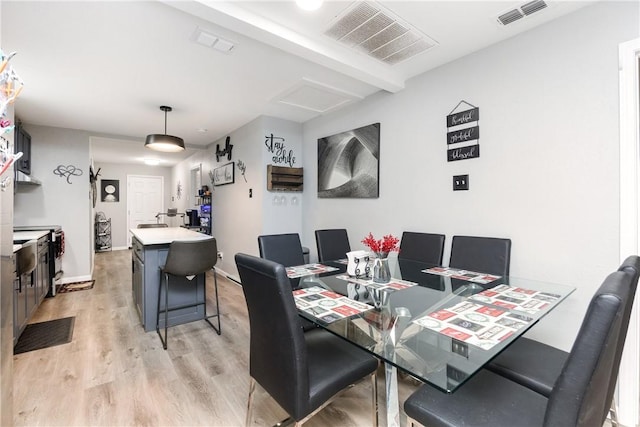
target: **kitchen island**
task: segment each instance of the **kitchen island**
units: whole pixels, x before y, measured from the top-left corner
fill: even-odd
[[[155,228],[130,229],[132,236],[132,294],[142,325],[147,332],[155,330],[161,279],[160,267],[165,264],[171,241],[191,241],[208,239],[212,237],[201,233],[179,227]],[[192,303],[203,298],[205,282],[205,274],[201,274],[192,279],[172,277],[169,295],[169,306],[176,306]],[[204,309],[202,305],[169,312],[169,326],[185,323],[204,318]],[[160,328],[164,328],[164,319],[161,315]],[[162,299],[164,301],[164,293]]]

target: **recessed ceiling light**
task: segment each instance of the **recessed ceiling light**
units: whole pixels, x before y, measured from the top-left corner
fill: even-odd
[[[323,3],[323,0],[296,0],[296,3],[301,9],[309,11],[314,11],[320,8]]]
[[[155,159],[144,159],[144,163],[147,165],[149,165],[154,166],[159,165],[160,161],[161,160]]]

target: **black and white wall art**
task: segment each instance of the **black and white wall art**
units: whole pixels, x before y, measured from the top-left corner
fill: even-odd
[[[380,136],[380,123],[375,123],[363,127],[318,139],[318,198],[379,198],[379,158]]]
[[[233,184],[235,180],[235,170],[234,168],[235,162],[231,162],[224,165],[213,170],[213,185],[217,186],[229,184]]]
[[[119,202],[119,180],[111,180],[101,179],[101,202]]]

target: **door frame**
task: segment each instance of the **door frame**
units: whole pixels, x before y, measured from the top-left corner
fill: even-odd
[[[127,247],[131,248],[131,235],[128,231],[131,228],[130,223],[131,199],[132,193],[130,189],[131,178],[159,178],[161,186],[160,190],[161,204],[161,211],[164,211],[165,202],[164,181],[164,176],[158,175],[138,175],[134,174],[130,175],[128,173],[127,178],[127,213],[126,218],[127,230]]]
[[[620,262],[629,255],[640,253],[640,229],[638,223],[640,216],[640,116],[640,38],[619,44],[620,127]],[[639,349],[640,317],[638,304],[639,296],[636,294],[620,368],[617,391],[618,417],[620,424],[628,426],[638,426],[640,419],[640,393],[637,386],[640,381],[640,353]]]

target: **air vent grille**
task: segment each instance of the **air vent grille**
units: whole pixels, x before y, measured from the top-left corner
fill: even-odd
[[[356,2],[342,13],[330,26],[324,34],[354,49],[367,54],[390,65],[396,64],[420,53],[437,45],[437,42],[414,28],[374,2]]]
[[[540,0],[535,0],[521,6],[521,9],[524,14],[528,16],[543,9],[547,7],[547,5],[544,1]]]
[[[505,12],[501,14],[497,17],[498,22],[503,25],[507,25],[512,23],[524,17],[527,17],[543,9],[547,8],[547,3],[543,0],[534,0],[522,5],[518,8]]]
[[[515,21],[524,17],[524,16],[518,9],[514,9],[499,16],[498,18],[499,22],[503,25],[507,25]]]

